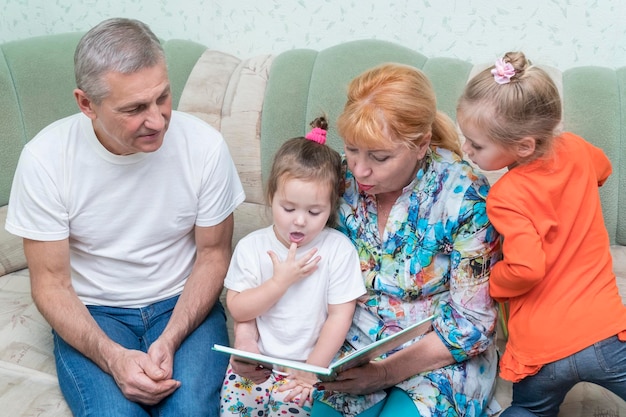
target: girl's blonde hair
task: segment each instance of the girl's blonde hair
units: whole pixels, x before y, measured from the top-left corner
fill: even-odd
[[[391,143],[400,143],[409,146],[418,146],[426,135],[431,132],[431,147],[441,147],[452,151],[461,157],[461,146],[455,125],[449,117],[437,110],[436,98],[432,85],[423,72],[411,66],[394,63],[387,63],[371,69],[354,78],[348,86],[348,96],[344,109],[337,122],[338,132],[347,145],[362,146],[372,149],[387,149]]]
[[[562,108],[561,99],[556,85],[545,71],[531,64],[522,52],[509,52],[503,56],[503,62],[511,64],[515,72],[508,83],[500,84],[496,82],[492,73],[493,66],[482,71],[470,80],[458,102],[457,115],[485,132],[489,139],[506,148],[514,149],[519,140],[526,137],[532,137],[535,141],[535,152],[517,163],[526,163],[549,155],[562,118]]]
[[[331,212],[326,226],[332,227],[336,225],[338,217],[337,212],[341,190],[342,167],[340,154],[329,146],[301,137],[297,137],[285,141],[275,154],[266,187],[266,201],[271,205],[274,197],[280,185],[289,180],[294,179],[317,182],[328,186],[330,191]],[[328,124],[325,117],[319,117],[310,124],[312,128],[328,129]]]

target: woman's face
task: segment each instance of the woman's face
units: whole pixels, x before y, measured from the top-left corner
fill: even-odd
[[[348,166],[358,183],[359,189],[373,195],[400,191],[412,181],[416,174],[420,162],[424,157],[431,140],[425,140],[417,147],[408,147],[398,143],[392,143],[387,147],[379,149],[371,149],[354,145],[345,144],[344,148]]]

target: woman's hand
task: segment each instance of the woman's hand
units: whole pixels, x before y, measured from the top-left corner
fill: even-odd
[[[420,373],[434,370],[455,363],[454,359],[449,351],[435,332],[431,331],[418,341],[382,360],[372,361],[360,367],[349,369],[339,374],[336,380],[332,382],[323,382],[316,385],[321,389],[360,395],[366,394],[394,386],[404,380]]]
[[[393,382],[388,381],[388,375],[387,370],[383,361],[373,361],[362,366],[349,369],[339,374],[335,380],[331,382],[321,382],[317,384],[318,389],[322,390],[341,392],[359,395],[369,394],[392,386]]]

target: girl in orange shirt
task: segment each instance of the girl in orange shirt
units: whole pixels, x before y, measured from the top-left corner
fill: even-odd
[[[508,166],[508,171],[493,185],[487,198],[487,216],[503,238],[503,259],[493,266],[490,279],[490,294],[499,301],[509,301],[509,338],[500,363],[500,377],[514,382],[512,404],[501,416],[556,416],[567,392],[578,382],[585,381],[601,385],[626,400],[626,309],[620,297],[613,272],[609,238],[604,223],[598,189],[611,174],[611,164],[602,150],[571,133],[557,133],[562,113],[560,97],[557,88],[546,72],[532,65],[520,51],[508,54],[469,81],[460,99],[457,110],[458,123],[465,137],[463,151],[483,170],[497,170]]]

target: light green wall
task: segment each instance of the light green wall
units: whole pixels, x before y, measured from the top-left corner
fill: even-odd
[[[0,0],[0,42],[45,34],[85,30],[105,18],[116,15],[138,18],[148,23],[159,36],[166,39],[177,38],[193,40],[241,58],[267,53],[277,53],[294,48],[322,49],[344,41],[366,38],[390,40],[417,50],[428,56],[454,57],[475,62],[489,62],[506,51],[520,49],[537,62],[563,69],[581,65],[596,65],[612,67],[626,66],[626,0],[583,1],[579,0],[529,0],[522,2],[508,2],[485,0],[354,0],[176,0],[84,0],[80,2],[41,0]]]

